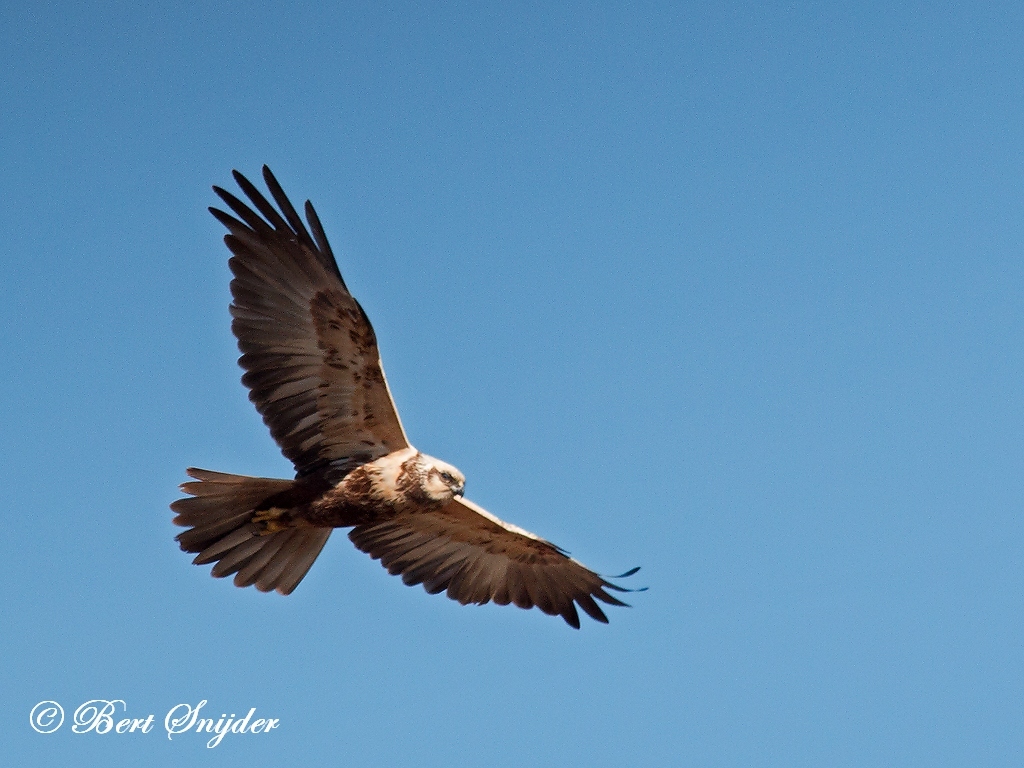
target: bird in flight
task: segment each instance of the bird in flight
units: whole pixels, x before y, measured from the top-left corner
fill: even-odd
[[[463,604],[510,604],[562,617],[571,627],[580,628],[576,605],[595,620],[608,623],[595,599],[611,605],[626,605],[605,590],[628,591],[586,568],[557,546],[500,519],[463,497],[465,478],[458,468],[415,450],[405,434],[385,378],[372,325],[360,305],[348,291],[314,208],[305,202],[307,228],[267,166],[262,174],[276,207],[239,171],[232,175],[252,206],[218,186],[213,189],[235,216],[213,207],[209,210],[229,231],[224,240],[231,253],[232,328],[241,352],[242,381],[275,441],[297,470],[294,480],[259,478],[191,468],[181,490],[190,495],[171,503],[175,523],[188,529],[176,537],[182,550],[196,554],[194,564],[213,564],[213,577],[233,575],[236,586],[290,594],[302,580],[335,528],[349,528],[351,542],[409,585],[421,583],[430,594],[442,592]]]

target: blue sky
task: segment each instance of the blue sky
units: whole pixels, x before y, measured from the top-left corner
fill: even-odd
[[[717,766],[1020,765],[1024,759],[1023,352],[1024,11],[1019,4],[608,3],[186,4],[6,4],[0,11],[0,168],[3,184],[0,302],[4,515],[0,695],[4,751],[19,765],[676,765]],[[465,607],[405,586],[336,534],[296,593],[286,598],[233,588],[177,551],[169,507],[187,465],[255,475],[291,476],[238,380],[222,229],[205,210],[234,167],[253,177],[268,162],[294,200],[315,202],[349,285],[372,318],[404,425],[417,446],[465,471],[468,496],[499,516],[548,537],[603,574],[643,566],[633,583],[651,588],[577,633],[537,611]],[[213,750],[195,733],[167,739],[161,721],[172,706],[204,700],[210,712],[280,718],[277,731],[228,737]],[[151,734],[71,734],[72,710],[90,699],[124,699],[128,717],[156,716]],[[62,703],[70,721],[50,736],[32,731],[28,712],[43,699]]]

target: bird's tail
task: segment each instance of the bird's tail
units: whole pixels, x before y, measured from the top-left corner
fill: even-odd
[[[243,476],[193,468],[186,471],[196,482],[183,483],[180,489],[191,496],[174,501],[170,507],[176,514],[173,523],[190,528],[176,537],[183,551],[198,553],[193,562],[197,564],[215,563],[211,575],[222,578],[236,572],[234,583],[240,587],[254,585],[261,591],[276,590],[282,594],[290,594],[305,575],[325,544],[332,530],[328,528],[289,528],[262,536],[252,521],[256,509],[265,500],[292,488],[294,481]]]

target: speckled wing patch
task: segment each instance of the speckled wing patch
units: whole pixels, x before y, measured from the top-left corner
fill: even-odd
[[[322,355],[320,377],[323,382],[317,394],[317,407],[322,419],[320,430],[328,450],[324,452],[326,457],[336,459],[365,454],[368,460],[409,446],[398,417],[382,368],[374,332],[362,308],[347,291],[333,289],[318,293],[311,302],[311,310]]]

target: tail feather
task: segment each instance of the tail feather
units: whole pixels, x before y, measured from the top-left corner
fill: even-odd
[[[206,564],[226,559],[229,554],[234,555],[241,549],[241,545],[258,541],[264,537],[254,536],[249,527],[240,523],[248,521],[244,519],[239,523],[240,527],[235,527],[221,538],[200,551],[195,560],[196,564]],[[252,513],[247,513],[246,518],[250,517]]]
[[[290,538],[285,542],[267,565],[261,571],[255,585],[259,589],[267,591],[277,586],[286,569],[290,567],[294,557],[304,545],[300,530],[296,530]]]
[[[182,484],[181,489],[191,496],[174,501],[170,507],[176,514],[173,523],[190,528],[176,537],[183,551],[197,553],[194,564],[215,563],[211,575],[222,578],[235,572],[234,583],[240,587],[255,585],[261,591],[276,590],[282,594],[290,594],[306,574],[325,544],[333,529],[289,529],[268,535],[259,535],[251,522],[254,510],[265,500],[292,487],[295,481],[242,476],[192,468],[186,472],[197,481]]]
[[[201,552],[201,557],[206,554],[206,550],[220,541],[224,535],[230,533],[251,519],[252,511],[248,511],[220,519],[210,523],[200,524],[176,537],[184,551]],[[176,524],[185,525],[190,523],[175,519]],[[210,561],[197,559],[199,563]]]
[[[258,551],[238,569],[238,574],[235,579],[235,583],[239,586],[249,586],[256,585],[259,578],[263,571],[289,538],[294,534],[294,528],[267,537],[270,541]]]

